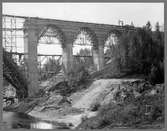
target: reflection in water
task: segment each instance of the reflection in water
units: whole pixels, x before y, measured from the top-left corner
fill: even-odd
[[[3,112],[3,121],[6,122],[6,123],[9,128],[16,129],[20,128],[31,129],[69,129],[69,128],[66,124],[58,123],[53,123],[38,119],[29,115],[24,113],[12,112]]]
[[[54,124],[43,122],[38,122],[34,123],[31,123],[30,126],[31,128],[36,129],[52,129],[56,128],[52,125]]]

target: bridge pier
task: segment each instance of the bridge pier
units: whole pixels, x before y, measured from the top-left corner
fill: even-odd
[[[99,43],[97,49],[93,49],[93,53],[92,51],[93,55],[93,59],[94,65],[97,71],[102,70],[104,67],[104,45],[101,40],[100,42],[99,40]]]
[[[99,50],[97,49],[93,49],[92,54],[93,52],[93,60],[94,66],[96,70],[100,70],[99,61]]]
[[[38,89],[39,84],[38,81],[38,71],[37,64],[38,66],[37,59],[37,50],[38,38],[37,31],[35,26],[28,24],[30,25],[26,25],[24,32],[24,46],[25,58],[27,69],[28,88],[28,96],[34,96]]]
[[[99,55],[99,70],[102,70],[104,67],[104,45],[101,41],[99,44],[99,50],[98,55],[99,53],[98,57]]]
[[[67,75],[72,69],[73,58],[72,47],[73,46],[72,42],[68,41],[70,42],[67,41],[65,47],[63,47],[62,61],[64,70],[65,71],[65,75]]]

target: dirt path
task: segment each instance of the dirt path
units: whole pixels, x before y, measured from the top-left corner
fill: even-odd
[[[102,94],[106,95],[105,94],[104,92],[108,92],[106,91],[109,90],[112,88],[117,88],[111,85],[116,85],[114,86],[121,84],[122,82],[129,81],[134,81],[137,79],[100,79],[102,80],[98,80],[94,82],[93,83],[85,92],[85,94],[84,92],[82,97],[81,95],[81,98],[76,101],[72,106],[72,107],[76,108],[80,108],[89,109],[91,105],[95,103],[97,101],[98,97],[102,97]]]

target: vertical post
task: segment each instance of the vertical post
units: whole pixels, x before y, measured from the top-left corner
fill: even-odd
[[[38,76],[37,59],[37,45],[38,41],[37,30],[35,26],[36,25],[30,25],[30,23],[27,23],[27,24],[24,31],[24,49],[26,56],[25,54],[26,65],[27,63],[27,67],[28,73],[27,71],[28,77],[28,95],[30,96],[34,96],[38,89]],[[28,20],[27,22],[29,22]]]
[[[66,76],[68,74],[71,69],[72,71],[73,59],[73,55],[72,48],[73,44],[72,41],[66,40],[66,42],[63,48],[62,62],[65,70]]]

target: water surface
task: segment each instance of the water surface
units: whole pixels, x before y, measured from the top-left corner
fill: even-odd
[[[12,112],[5,112],[4,110],[3,115],[3,120],[7,125],[7,127],[15,129],[21,128],[30,129],[69,129],[69,128],[66,124],[62,123],[51,122],[38,119],[29,115],[24,113]]]

